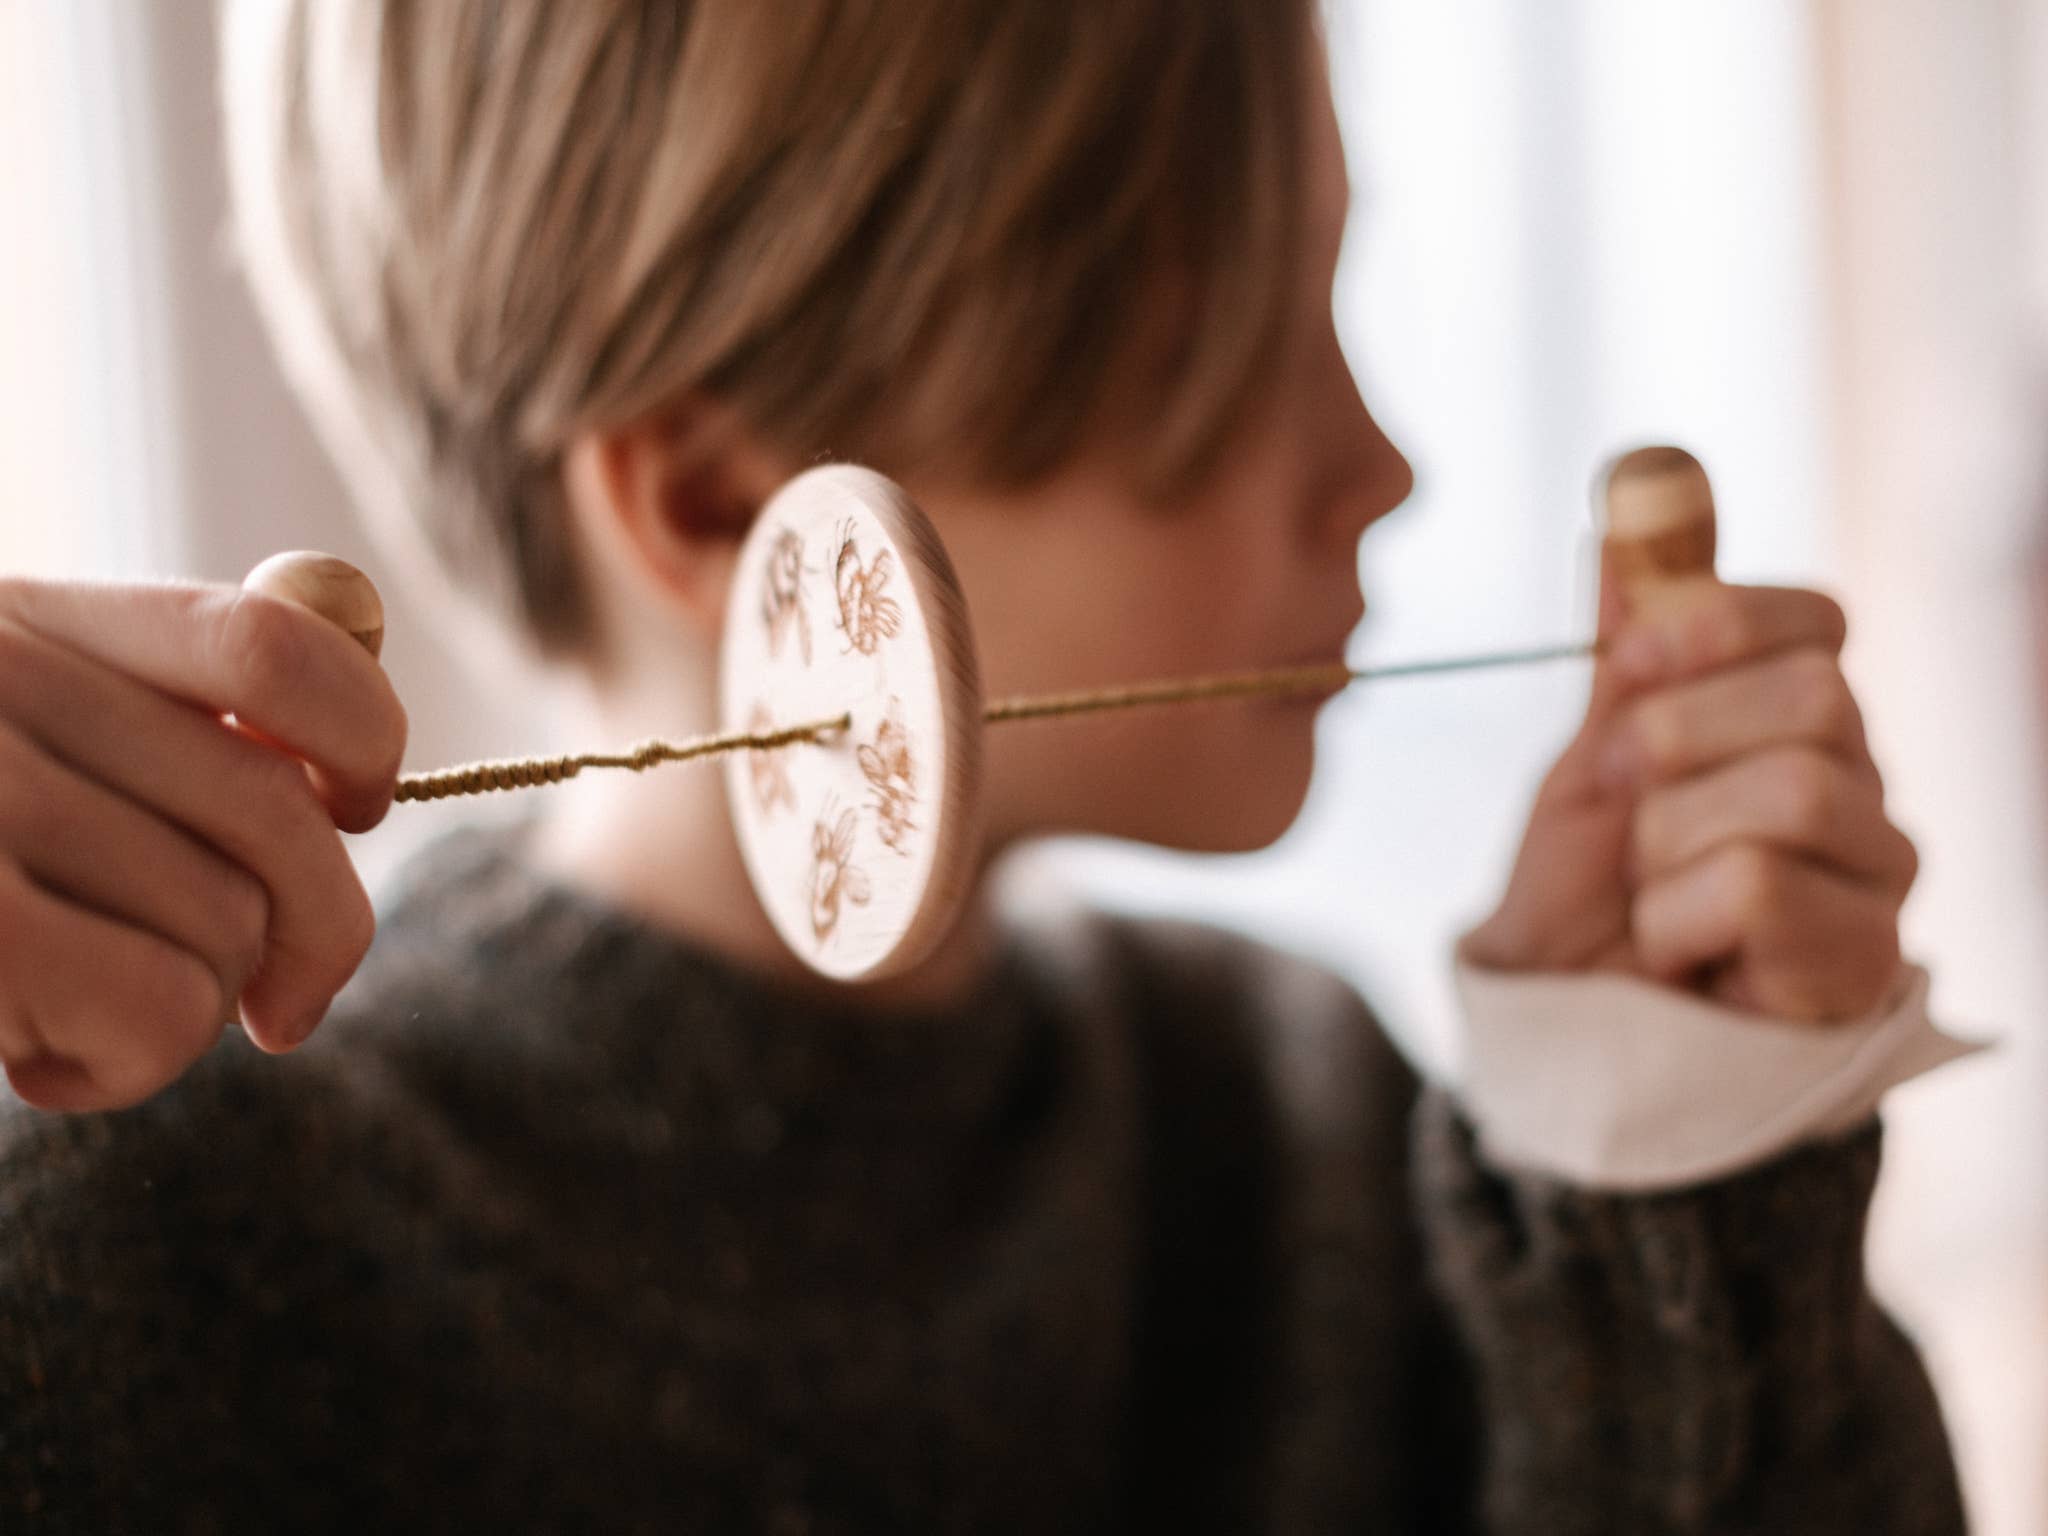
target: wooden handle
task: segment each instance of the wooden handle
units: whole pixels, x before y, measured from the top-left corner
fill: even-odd
[[[1673,446],[1650,446],[1622,454],[1609,465],[1599,482],[1605,535],[1630,614],[1678,608],[1717,582],[1714,569],[1717,539],[1714,494],[1704,468],[1692,454]]]
[[[243,588],[300,605],[333,622],[362,644],[374,660],[380,656],[384,630],[384,608],[375,586],[363,572],[340,558],[313,551],[290,551],[270,557],[251,570],[243,582]]]

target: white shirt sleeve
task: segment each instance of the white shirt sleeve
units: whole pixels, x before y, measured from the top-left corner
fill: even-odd
[[[1983,1047],[1948,1036],[1929,1019],[1927,970],[1905,965],[1889,998],[1864,1018],[1843,1023],[1811,1024],[1740,1012],[1671,988],[1620,975],[1496,972],[1458,957],[1456,979],[1466,1030],[1463,1083],[1454,1085],[1489,1157],[1504,1166],[1545,1173],[1580,1185],[1622,1191],[1666,1190],[1729,1175],[1800,1143],[1844,1133],[1869,1117],[1888,1088]]]

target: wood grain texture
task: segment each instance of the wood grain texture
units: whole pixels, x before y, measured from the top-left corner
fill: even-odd
[[[380,656],[385,624],[384,609],[377,589],[364,573],[343,559],[315,551],[289,551],[269,557],[251,570],[242,582],[245,589],[294,603],[322,615],[354,637],[375,659]]]
[[[720,664],[722,730],[755,731],[847,711],[853,726],[834,740],[728,756],[724,776],[731,819],[758,899],[791,951],[821,973],[840,979],[883,977],[916,963],[949,931],[973,872],[980,839],[983,700],[964,597],[937,534],[901,488],[865,468],[827,465],[794,479],[764,507],[740,552],[729,601]]]

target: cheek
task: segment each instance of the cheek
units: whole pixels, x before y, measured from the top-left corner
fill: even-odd
[[[1049,505],[1034,514],[971,519],[944,530],[968,601],[986,689],[991,696],[1122,684],[1262,664],[1287,629],[1282,542],[1264,522],[1200,507],[1154,515],[1121,505],[1071,509]]]
[[[1133,559],[1120,605],[1129,632],[1124,648],[1156,659],[1155,675],[1180,670],[1218,671],[1258,665],[1267,660],[1274,629],[1285,630],[1285,546],[1274,529],[1250,518],[1192,514],[1161,526],[1163,535],[1144,555]]]
[[[991,695],[1102,686],[1168,676],[1205,660],[1203,648],[1224,625],[1213,591],[1174,565],[1146,559],[1140,552],[1109,544],[1049,558],[1026,551],[1007,563],[998,561],[980,568],[979,581],[967,591],[985,685]]]
[[[1256,667],[1272,661],[1274,645],[1286,630],[1288,593],[1268,549],[1246,540],[1209,550],[1206,559],[1190,562],[1177,579],[1160,586],[1150,619],[1164,647],[1169,647],[1181,665],[1207,672]]]

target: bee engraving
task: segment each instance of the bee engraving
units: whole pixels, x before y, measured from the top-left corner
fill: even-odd
[[[863,567],[854,536],[852,523],[841,524],[834,563],[835,583],[840,625],[853,649],[865,655],[874,655],[882,639],[894,637],[900,630],[902,614],[899,603],[883,594],[894,570],[891,551],[881,550],[868,565]]]
[[[786,636],[793,630],[806,667],[811,663],[812,647],[809,623],[802,588],[802,540],[794,530],[783,529],[777,536],[768,559],[762,599],[762,609],[770,658],[779,658]]]
[[[850,807],[834,817],[834,805],[828,801],[813,831],[814,866],[811,890],[811,918],[815,936],[822,946],[838,928],[843,904],[865,905],[871,896],[867,876],[850,862],[856,822],[856,811]]]
[[[887,715],[878,728],[874,743],[859,745],[856,755],[860,768],[873,790],[878,834],[883,844],[905,857],[911,853],[907,835],[917,827],[910,814],[917,801],[914,766],[900,698],[891,697]]]

